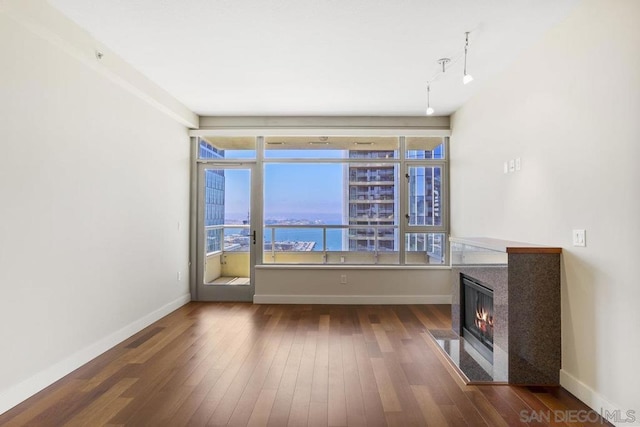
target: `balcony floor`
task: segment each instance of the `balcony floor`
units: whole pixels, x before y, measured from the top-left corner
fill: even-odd
[[[250,278],[244,277],[220,277],[207,284],[209,285],[250,285]]]

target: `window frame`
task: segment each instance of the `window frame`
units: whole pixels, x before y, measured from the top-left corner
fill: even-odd
[[[394,158],[373,159],[365,158],[266,158],[265,153],[267,149],[264,136],[279,134],[271,132],[264,132],[259,135],[255,135],[256,143],[256,159],[242,159],[243,162],[256,164],[255,171],[259,183],[255,189],[255,196],[259,198],[259,221],[255,224],[261,243],[265,232],[264,203],[264,165],[274,163],[312,163],[369,164],[376,163],[388,165],[397,165],[398,175],[396,182],[396,192],[399,198],[397,218],[398,246],[398,263],[388,264],[362,264],[357,267],[375,267],[400,268],[404,267],[421,268],[441,268],[450,266],[449,245],[448,239],[450,226],[449,171],[449,133],[440,131],[436,134],[429,132],[417,135],[413,132],[406,132],[398,131],[398,155]],[[409,186],[405,178],[410,166],[441,167],[441,194],[440,201],[442,222],[440,226],[414,225],[409,225],[406,216],[408,209]],[[444,237],[443,260],[442,264],[421,264],[407,263],[406,250],[406,233],[442,233]],[[443,159],[415,159],[407,157],[405,136],[428,136],[441,137],[443,142]],[[263,243],[257,246],[256,261],[256,266],[281,266],[318,267],[318,264],[275,263],[264,262]],[[389,132],[379,132],[373,129],[365,134],[372,136],[389,136]],[[220,163],[237,164],[241,159],[223,159],[214,159]],[[325,267],[342,268],[349,265],[332,263],[319,264]],[[196,163],[207,163],[211,160],[199,158],[196,153]],[[323,133],[307,133],[301,130],[300,135],[315,136]],[[238,129],[237,135],[247,134]],[[203,131],[193,131],[193,136]]]

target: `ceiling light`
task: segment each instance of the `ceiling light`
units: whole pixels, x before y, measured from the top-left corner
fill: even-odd
[[[445,66],[452,61],[451,60],[450,58],[442,58],[438,60],[438,63],[442,65],[442,73],[446,72],[445,71]]]
[[[283,145],[286,143],[282,142],[267,142],[267,145]]]
[[[312,145],[329,145],[329,142],[319,141],[310,141],[309,144]]]
[[[362,142],[358,141],[354,143],[356,144],[354,145],[372,145],[375,143],[371,142]]]
[[[468,42],[468,38],[469,32],[465,32],[465,39],[464,60],[464,67],[463,84],[467,84],[473,81],[473,77],[469,74],[467,74],[467,60]]]
[[[431,106],[430,108],[430,86],[428,83],[427,90],[427,105],[426,114],[429,115],[433,115],[435,111]]]

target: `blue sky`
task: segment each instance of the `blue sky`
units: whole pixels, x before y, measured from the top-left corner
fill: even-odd
[[[265,190],[264,194],[265,218],[274,218],[278,217],[314,219],[314,214],[333,214],[342,215],[344,185],[343,180],[343,164],[265,164]]]
[[[274,218],[323,219],[330,215],[341,216],[343,208],[343,164],[293,163],[264,163],[265,173],[264,183],[265,187],[264,200],[265,218],[270,219]],[[225,174],[225,208],[228,219],[245,219],[249,208],[250,175],[248,170],[238,169],[226,169]],[[293,158],[318,158],[318,150],[269,150],[266,155]],[[321,150],[324,158],[343,158],[343,151]],[[231,158],[248,157],[245,153],[230,152],[224,157]]]

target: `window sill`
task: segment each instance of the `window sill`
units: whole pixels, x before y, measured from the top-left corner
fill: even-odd
[[[279,270],[297,269],[306,270],[329,270],[333,269],[338,270],[451,270],[451,265],[379,265],[375,264],[365,265],[341,264],[263,264],[254,266],[258,270],[268,270],[272,269]]]

